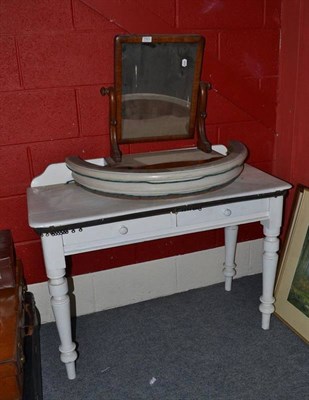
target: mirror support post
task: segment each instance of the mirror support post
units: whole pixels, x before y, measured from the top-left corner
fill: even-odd
[[[115,91],[113,87],[102,87],[100,91],[101,95],[103,96],[108,95],[109,97],[110,109],[109,113],[110,125],[110,137],[111,153],[111,157],[116,163],[121,162],[122,156],[122,154],[119,148],[117,140],[116,127],[117,123],[116,116],[116,108]]]
[[[198,105],[197,112],[197,118],[198,138],[197,147],[201,150],[205,152],[212,152],[211,144],[207,138],[205,128],[205,120],[207,116],[207,112],[206,112],[208,96],[208,91],[212,88],[210,83],[200,82],[199,89]]]

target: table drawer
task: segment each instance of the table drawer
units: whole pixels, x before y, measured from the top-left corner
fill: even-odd
[[[167,214],[152,216],[148,217],[109,223],[91,227],[84,228],[81,230],[76,229],[75,232],[63,235],[63,242],[66,250],[66,254],[68,254],[76,248],[80,250],[84,249],[109,247],[112,245],[124,244],[133,242],[138,240],[158,237],[168,231],[175,229],[176,225],[176,218],[175,214],[171,213]]]
[[[248,222],[265,218],[267,218],[269,211],[269,199],[260,199],[235,203],[231,203],[202,208],[201,209],[184,211],[177,213],[177,227],[184,227],[204,225],[206,228],[208,224],[214,227],[232,223],[237,220],[237,224],[244,222]]]

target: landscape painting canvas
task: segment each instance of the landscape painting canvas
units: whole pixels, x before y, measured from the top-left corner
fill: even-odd
[[[309,317],[309,227],[307,231],[301,254],[295,273],[289,293],[288,300],[293,305],[299,310]]]
[[[290,223],[279,264],[279,272],[275,290],[275,314],[305,341],[309,343],[309,188],[299,186],[296,194]]]

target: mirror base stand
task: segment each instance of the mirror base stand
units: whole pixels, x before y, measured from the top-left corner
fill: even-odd
[[[115,91],[113,87],[103,87],[99,90],[102,96],[108,95],[109,97],[109,107],[110,113],[109,111],[110,127],[110,148],[111,158],[117,163],[121,162],[122,158],[122,153],[120,150],[117,140],[116,127],[117,123],[116,116],[116,108]]]
[[[111,152],[110,156],[116,163],[120,163],[122,160],[122,152],[120,150],[118,145],[116,141],[112,141],[111,139]]]
[[[207,137],[205,127],[205,120],[207,116],[206,108],[207,109],[208,92],[212,87],[210,83],[208,83],[201,81],[199,87],[198,107],[197,116],[197,122],[198,138],[197,147],[204,152],[208,153],[212,151],[212,146]]]

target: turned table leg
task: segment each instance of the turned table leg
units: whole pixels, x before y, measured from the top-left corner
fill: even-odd
[[[270,325],[270,318],[275,309],[274,304],[275,300],[274,295],[274,289],[276,273],[278,261],[279,239],[282,217],[283,197],[270,198],[270,219],[261,222],[264,227],[263,230],[265,236],[263,246],[264,244],[263,261],[263,284],[262,295],[260,298],[261,303],[259,309],[262,314],[262,328],[265,330],[269,329]]]
[[[235,257],[237,242],[238,226],[230,226],[224,228],[225,234],[225,261],[224,266],[225,286],[225,290],[230,292],[232,284],[232,280],[236,273],[235,267],[236,267],[235,261]]]
[[[42,236],[42,243],[46,272],[49,279],[48,284],[51,300],[51,304],[53,311],[60,340],[60,344],[59,348],[61,361],[66,365],[67,374],[69,379],[75,379],[76,375],[75,370],[75,361],[77,358],[77,354],[75,350],[76,346],[72,339],[70,312],[70,300],[68,294],[68,287],[67,280],[65,276],[65,259],[63,251],[62,237],[60,236]]]
[[[265,236],[264,241],[263,264],[263,290],[262,295],[260,298],[261,303],[259,309],[262,314],[262,328],[266,330],[269,329],[270,323],[270,319],[271,315],[274,311],[274,305],[275,299],[273,295],[278,259],[279,241],[278,237],[279,233],[279,229],[275,230],[270,230],[264,227],[264,234]]]

